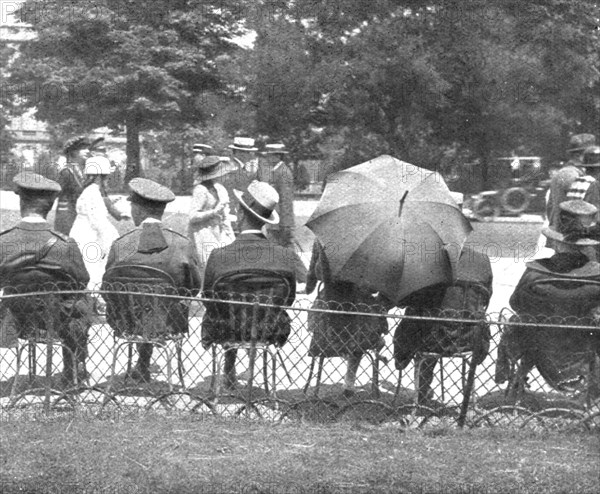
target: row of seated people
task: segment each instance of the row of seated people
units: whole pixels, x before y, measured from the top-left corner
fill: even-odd
[[[20,285],[31,291],[43,282],[60,281],[56,288],[83,290],[89,280],[76,244],[67,237],[52,231],[45,220],[60,189],[56,183],[34,174],[21,174],[14,179],[21,202],[22,222],[0,236],[0,272],[6,295]],[[195,249],[188,239],[162,225],[161,220],[166,204],[174,199],[172,192],[150,180],[136,178],[130,183],[133,220],[138,227],[115,242],[110,250],[104,282],[107,291],[125,274],[134,277],[141,267],[150,267],[167,274],[178,294],[196,296],[202,283]],[[295,298],[295,254],[272,244],[262,234],[263,224],[277,221],[277,194],[267,183],[253,182],[245,192],[235,192],[241,207],[241,233],[233,244],[211,253],[205,275],[205,298],[220,297],[212,288],[225,276],[237,284],[249,281],[235,276],[247,270],[276,274],[286,282],[287,292],[278,295],[278,305],[290,306]],[[314,335],[308,354],[321,357],[342,356],[349,360],[344,388],[351,395],[358,366],[365,352],[380,347],[387,325],[385,318],[364,318],[314,312],[309,315],[309,325]],[[442,355],[470,351],[476,364],[484,360],[489,348],[489,328],[482,323],[458,324],[403,320],[393,337],[396,367],[403,370],[419,351]],[[492,275],[489,258],[466,249],[459,258],[456,283],[451,286],[436,286],[415,294],[400,304],[409,307],[406,314],[419,315],[430,309],[454,309],[458,315],[481,319],[491,296]],[[581,201],[563,203],[563,231],[548,230],[563,246],[556,260],[540,261],[548,278],[571,272],[571,282],[587,281],[600,282],[598,264],[593,258],[598,242],[594,240],[589,219],[596,212],[594,207]],[[64,379],[71,382],[75,374],[81,380],[88,376],[85,368],[88,326],[85,322],[85,300],[66,296],[60,298],[61,307],[54,321],[64,345]],[[383,312],[392,306],[384,297],[375,298],[369,290],[333,279],[328,271],[323,249],[315,243],[307,290],[312,292],[318,280],[323,283],[315,304],[333,301],[353,304],[379,302]],[[205,347],[248,336],[230,333],[229,314],[225,304],[207,302],[201,340]],[[48,323],[41,311],[29,306],[25,297],[6,300],[22,336],[31,327],[40,327]],[[117,334],[126,332],[133,323],[125,317],[122,297],[108,297],[107,320]],[[280,310],[269,334],[262,336],[267,342],[282,346],[290,334],[290,318],[285,310]],[[182,303],[166,318],[166,331],[184,334],[188,329],[189,304]],[[139,344],[138,360],[131,377],[146,381],[150,379],[151,344]],[[437,357],[423,360],[418,400],[427,400]],[[235,350],[225,354],[225,386],[235,387]],[[521,314],[542,310],[526,297],[514,306]],[[579,297],[589,301],[587,308],[593,310],[600,296],[593,288]],[[507,333],[500,349],[505,349],[520,331]],[[524,278],[540,271],[536,265],[529,265]],[[36,270],[45,273],[45,278],[35,280]],[[598,343],[592,338],[583,338],[588,346]],[[522,280],[511,302],[521,293]],[[507,355],[504,351],[500,363],[505,364]],[[513,351],[518,360],[524,352]]]

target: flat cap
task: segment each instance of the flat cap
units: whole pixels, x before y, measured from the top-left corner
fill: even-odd
[[[165,203],[172,202],[175,198],[174,193],[168,188],[149,179],[141,178],[134,178],[128,184],[131,191],[130,201],[139,200],[152,202]]]
[[[17,189],[17,194],[19,190],[25,190],[33,192],[46,193],[58,193],[61,191],[61,187],[58,183],[43,176],[32,172],[22,172],[13,177],[13,182]]]
[[[83,136],[78,136],[70,139],[65,143],[64,150],[65,154],[82,149],[89,148],[91,143],[87,137]]]

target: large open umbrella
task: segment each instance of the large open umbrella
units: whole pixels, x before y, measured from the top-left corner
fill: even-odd
[[[336,278],[361,284],[381,292],[396,303],[415,291],[435,284],[452,282],[460,251],[471,229],[470,224],[454,201],[441,175],[398,160],[390,156],[384,155],[330,176],[320,203],[306,224],[317,236],[329,261],[332,275]]]

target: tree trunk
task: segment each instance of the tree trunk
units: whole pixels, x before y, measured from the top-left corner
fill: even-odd
[[[125,176],[125,185],[132,179],[141,176],[140,155],[140,141],[139,122],[136,116],[128,116],[126,123],[126,160],[127,162]]]

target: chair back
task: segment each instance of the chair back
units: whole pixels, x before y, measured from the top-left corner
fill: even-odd
[[[274,344],[281,346],[286,342],[290,332],[290,319],[283,306],[287,305],[291,292],[291,287],[288,280],[284,275],[264,269],[251,269],[228,274],[217,279],[212,288],[212,298],[216,300],[241,303],[206,302],[207,310],[206,316],[221,334],[218,340],[231,342],[252,341]]]
[[[140,265],[120,265],[109,268],[104,275],[102,287],[107,304],[107,321],[114,331],[116,336],[123,337],[135,336],[150,340],[171,335],[178,329],[187,330],[187,307],[185,302],[171,296],[177,296],[181,294],[172,276],[159,268]]]
[[[18,297],[4,299],[3,303],[9,308],[15,320],[20,338],[44,339],[48,337],[57,338],[62,325],[67,318],[78,316],[74,314],[78,309],[77,300],[85,297],[85,295],[61,294],[61,290],[78,290],[78,284],[71,275],[58,268],[39,266],[27,266],[6,275],[3,281],[4,286],[4,295],[23,295]]]

